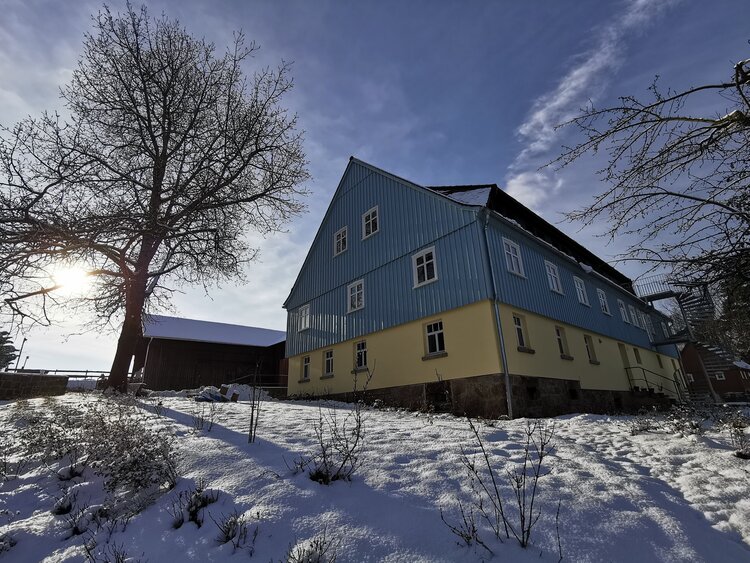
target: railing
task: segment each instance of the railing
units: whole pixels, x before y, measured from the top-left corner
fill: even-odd
[[[666,392],[675,394],[680,401],[685,401],[684,393],[678,375],[680,374],[679,370],[674,372],[671,378],[639,366],[631,366],[625,368],[627,374],[631,389],[642,388],[634,382],[644,381],[646,390],[651,391]],[[630,371],[640,370],[642,377],[637,377]],[[663,382],[669,382],[671,389],[665,386]],[[650,382],[648,375],[652,376]]]

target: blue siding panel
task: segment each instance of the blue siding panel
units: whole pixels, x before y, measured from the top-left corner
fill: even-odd
[[[651,347],[647,332],[635,326],[622,322],[617,302],[620,298],[626,305],[633,305],[639,311],[648,312],[648,307],[633,295],[602,280],[597,276],[585,270],[571,258],[565,257],[523,230],[493,216],[490,222],[488,240],[498,292],[498,301],[620,340],[647,348]],[[518,276],[507,270],[502,242],[503,236],[520,245],[525,277]],[[550,289],[544,263],[545,259],[557,265],[564,295],[557,293]],[[590,306],[579,303],[573,277],[583,279]],[[607,296],[611,316],[606,314],[601,309],[596,289],[602,289]],[[652,315],[655,331],[661,333],[659,317]]]

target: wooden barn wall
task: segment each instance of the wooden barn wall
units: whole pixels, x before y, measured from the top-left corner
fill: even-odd
[[[270,347],[259,347],[153,339],[149,347],[144,373],[145,383],[149,388],[157,390],[176,390],[194,388],[207,385],[218,386],[226,382],[250,383],[257,362],[261,362],[260,373],[264,376],[260,384],[272,386],[286,385],[286,376],[279,376],[284,357],[284,342]]]

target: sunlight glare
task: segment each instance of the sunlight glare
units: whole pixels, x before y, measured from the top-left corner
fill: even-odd
[[[55,284],[60,286],[56,293],[66,296],[80,296],[84,294],[90,285],[91,279],[85,270],[79,267],[71,266],[59,268],[52,273],[52,278]]]

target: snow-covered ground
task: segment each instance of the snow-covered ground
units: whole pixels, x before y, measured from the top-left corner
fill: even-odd
[[[264,401],[256,443],[248,445],[250,402],[216,403],[213,428],[195,429],[201,411],[208,420],[210,407],[183,396],[163,397],[137,402],[151,429],[163,428],[176,437],[181,477],[174,489],[163,493],[108,536],[100,530],[94,556],[104,562],[106,549],[126,551],[133,561],[221,561],[226,560],[301,561],[304,548],[323,536],[338,561],[559,561],[558,533],[564,561],[750,561],[750,462],[734,457],[727,434],[715,426],[702,436],[682,436],[662,430],[631,434],[633,418],[584,415],[555,418],[554,449],[544,463],[550,472],[539,480],[540,519],[532,532],[530,547],[524,549],[512,538],[501,543],[478,517],[479,537],[495,555],[475,544],[468,547],[441,521],[440,508],[449,524],[460,524],[459,502],[471,506],[471,484],[461,460],[462,448],[470,456],[479,451],[465,418],[373,409],[365,410],[362,464],[351,480],[322,485],[293,470],[296,460],[316,453],[315,428],[322,414],[343,421],[351,406],[335,403]],[[77,504],[95,506],[108,503],[99,477],[88,467],[81,476],[66,481],[57,476],[58,465],[31,465],[0,483],[0,561],[83,561],[83,544],[94,532],[71,536],[68,519],[49,512],[65,488],[78,487]],[[492,460],[510,519],[516,518],[505,468],[522,459],[526,420],[477,422],[477,427]],[[187,521],[176,530],[172,509],[198,485],[211,490],[218,500],[203,509],[203,526]],[[14,402],[0,403],[0,446],[6,447],[5,466],[13,468],[17,426]],[[238,547],[218,542],[219,524],[234,512],[245,518],[248,534]],[[92,394],[70,393],[52,401],[29,400],[32,409],[49,408],[53,401],[77,409],[102,398]]]

